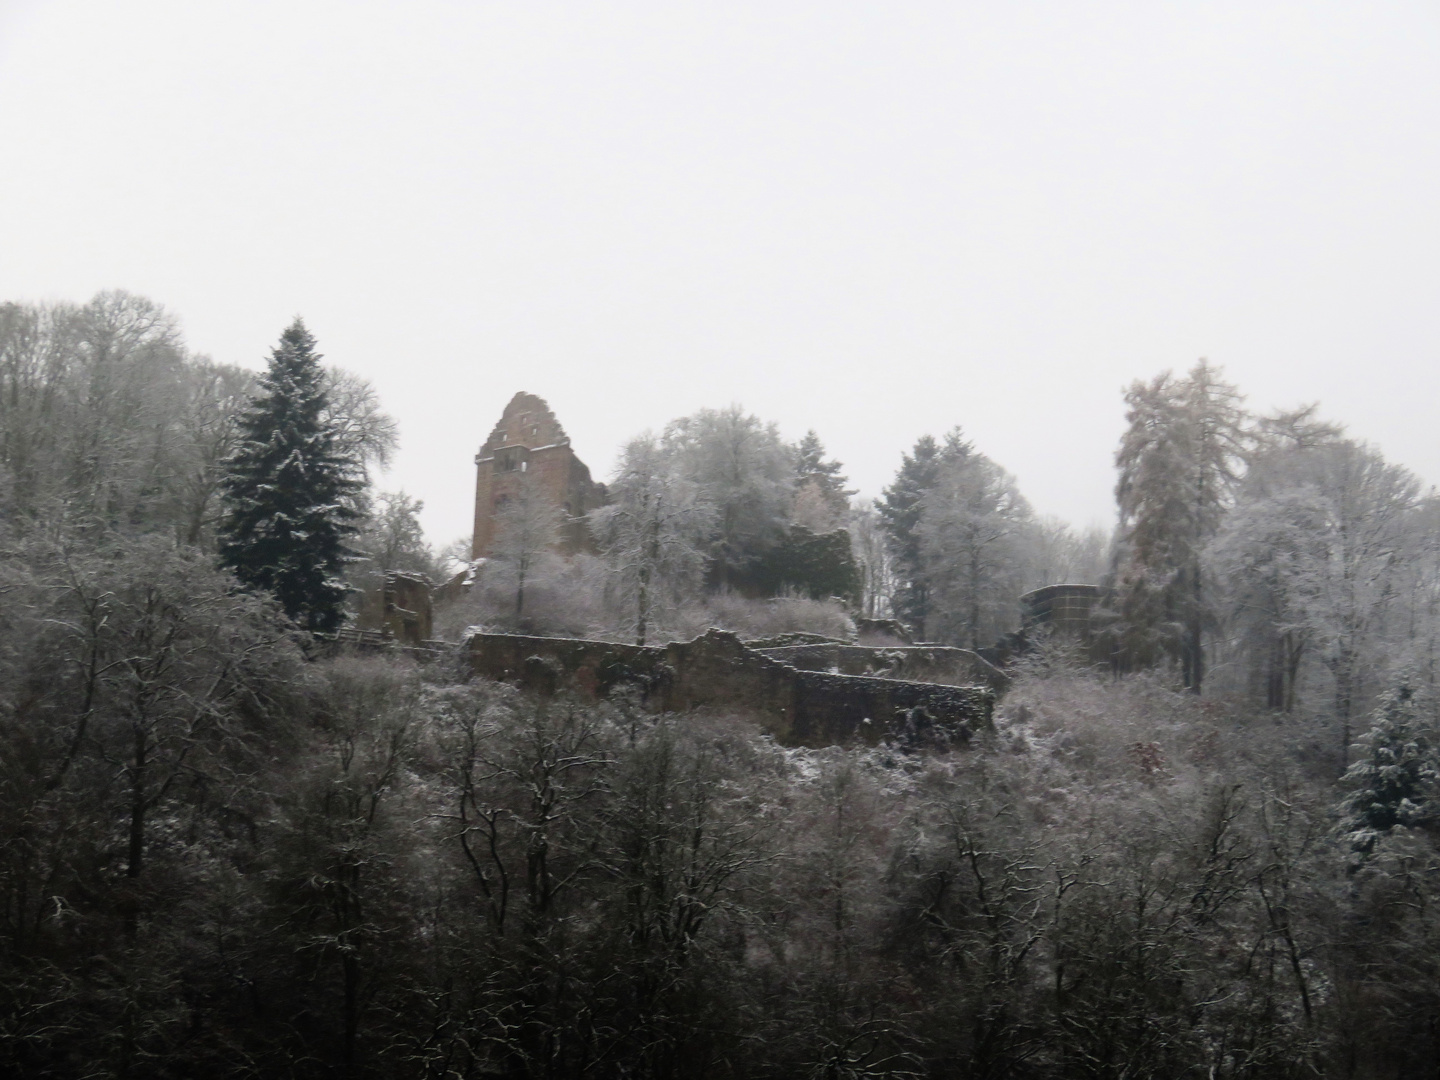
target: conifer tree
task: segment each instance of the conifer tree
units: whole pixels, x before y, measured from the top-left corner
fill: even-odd
[[[796,460],[795,471],[795,485],[798,492],[810,486],[839,519],[843,520],[849,509],[849,499],[856,491],[846,488],[847,478],[841,471],[843,467],[840,462],[826,459],[826,450],[813,428],[794,447]]]
[[[1202,637],[1205,609],[1202,553],[1229,504],[1245,449],[1244,415],[1237,390],[1220,379],[1218,370],[1202,360],[1181,380],[1166,372],[1147,384],[1137,380],[1125,393],[1128,427],[1115,457],[1119,474],[1116,490],[1125,555],[1120,571],[1120,600],[1132,660],[1148,660],[1156,641],[1166,640],[1180,657],[1184,685],[1199,694],[1205,669]]]
[[[1375,709],[1373,728],[1361,739],[1365,753],[1348,769],[1344,778],[1351,788],[1341,805],[1340,831],[1358,852],[1370,852],[1378,839],[1396,826],[1410,827],[1433,826],[1436,820],[1436,797],[1440,782],[1440,765],[1432,731],[1426,729],[1410,678],[1404,676]]]
[[[923,636],[925,618],[929,610],[928,595],[921,566],[919,524],[924,494],[936,481],[939,448],[933,436],[925,435],[918,440],[912,453],[903,455],[901,466],[893,483],[883,490],[881,499],[876,504],[898,581],[894,602],[895,614]]]
[[[925,571],[920,526],[926,497],[939,481],[943,463],[966,460],[974,450],[957,427],[946,435],[943,445],[929,435],[919,437],[911,453],[902,455],[902,463],[892,484],[885,488],[876,504],[881,526],[885,533],[897,583],[893,604],[896,616],[908,623],[915,633],[923,637],[927,634],[926,623],[933,607],[930,583]]]
[[[924,494],[918,528],[920,565],[931,605],[925,633],[929,639],[958,643],[977,650],[1011,628],[1027,574],[1028,553],[1035,530],[1034,514],[1010,475],[983,454],[971,451],[942,453],[934,484]]]
[[[222,488],[224,515],[219,529],[220,559],[250,589],[271,592],[291,619],[312,632],[333,633],[341,624],[347,587],[341,578],[342,568],[353,553],[347,544],[361,515],[356,505],[363,488],[363,462],[341,448],[334,425],[326,421],[327,403],[324,375],[313,337],[298,316],[272,352],[268,371],[260,379],[260,390],[240,419],[240,443],[226,461]]]

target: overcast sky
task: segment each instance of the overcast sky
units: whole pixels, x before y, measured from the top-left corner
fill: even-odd
[[[430,537],[441,544],[470,530],[474,453],[516,390],[545,396],[597,477],[607,478],[624,439],[699,408],[738,402],[796,438],[813,427],[864,494],[877,495],[917,437],[960,425],[979,448],[1014,473],[1039,512],[1109,525],[1124,385],[1208,357],[1262,410],[1311,401],[1432,483],[1440,468],[1440,4],[1425,2],[992,2],[444,3],[0,0],[0,300],[77,300],[117,287],[157,299],[179,316],[192,349],[258,368],[292,316],[302,313],[329,360],[371,379],[401,426],[402,451],[383,483],[424,499]]]

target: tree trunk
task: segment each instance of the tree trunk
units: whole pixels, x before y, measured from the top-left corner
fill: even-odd
[[[649,567],[642,566],[638,574],[636,645],[642,646],[646,645],[646,636],[649,606]]]
[[[1191,692],[1198,695],[1202,692],[1204,665],[1202,633],[1202,584],[1200,563],[1196,560],[1190,568],[1191,590],[1187,648],[1189,669],[1186,684]]]
[[[148,749],[147,735],[143,726],[137,725],[134,730],[134,760],[131,770],[130,816],[126,876],[132,878],[140,876],[143,858],[146,810],[145,784]]]
[[[1351,724],[1354,696],[1354,683],[1352,665],[1352,652],[1348,649],[1343,649],[1334,666],[1335,684],[1335,708],[1340,727],[1340,775],[1344,774],[1348,768],[1348,752],[1351,741]]]
[[[1284,637],[1286,652],[1285,688],[1284,711],[1289,714],[1294,711],[1298,673],[1304,650],[1303,640],[1297,640],[1290,631]]]
[[[1286,650],[1284,634],[1272,641],[1268,654],[1266,665],[1266,707],[1273,710],[1283,710],[1286,698]]]

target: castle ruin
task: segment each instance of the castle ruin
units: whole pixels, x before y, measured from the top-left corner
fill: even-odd
[[[574,453],[567,435],[543,398],[521,391],[513,397],[474,460],[477,467],[472,560],[490,556],[496,537],[497,514],[529,484],[566,514],[559,550],[570,555],[585,549],[590,543],[583,516],[605,503],[605,486],[592,480],[589,469]]]

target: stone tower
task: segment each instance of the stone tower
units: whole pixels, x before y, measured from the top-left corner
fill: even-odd
[[[561,551],[572,554],[586,548],[589,542],[583,515],[605,503],[605,487],[592,481],[588,467],[572,451],[568,437],[543,399],[521,391],[511,399],[498,423],[476,456],[477,476],[472,558],[488,557],[494,541],[496,510],[517,493],[522,483],[536,484],[566,514],[567,520],[562,536]]]

